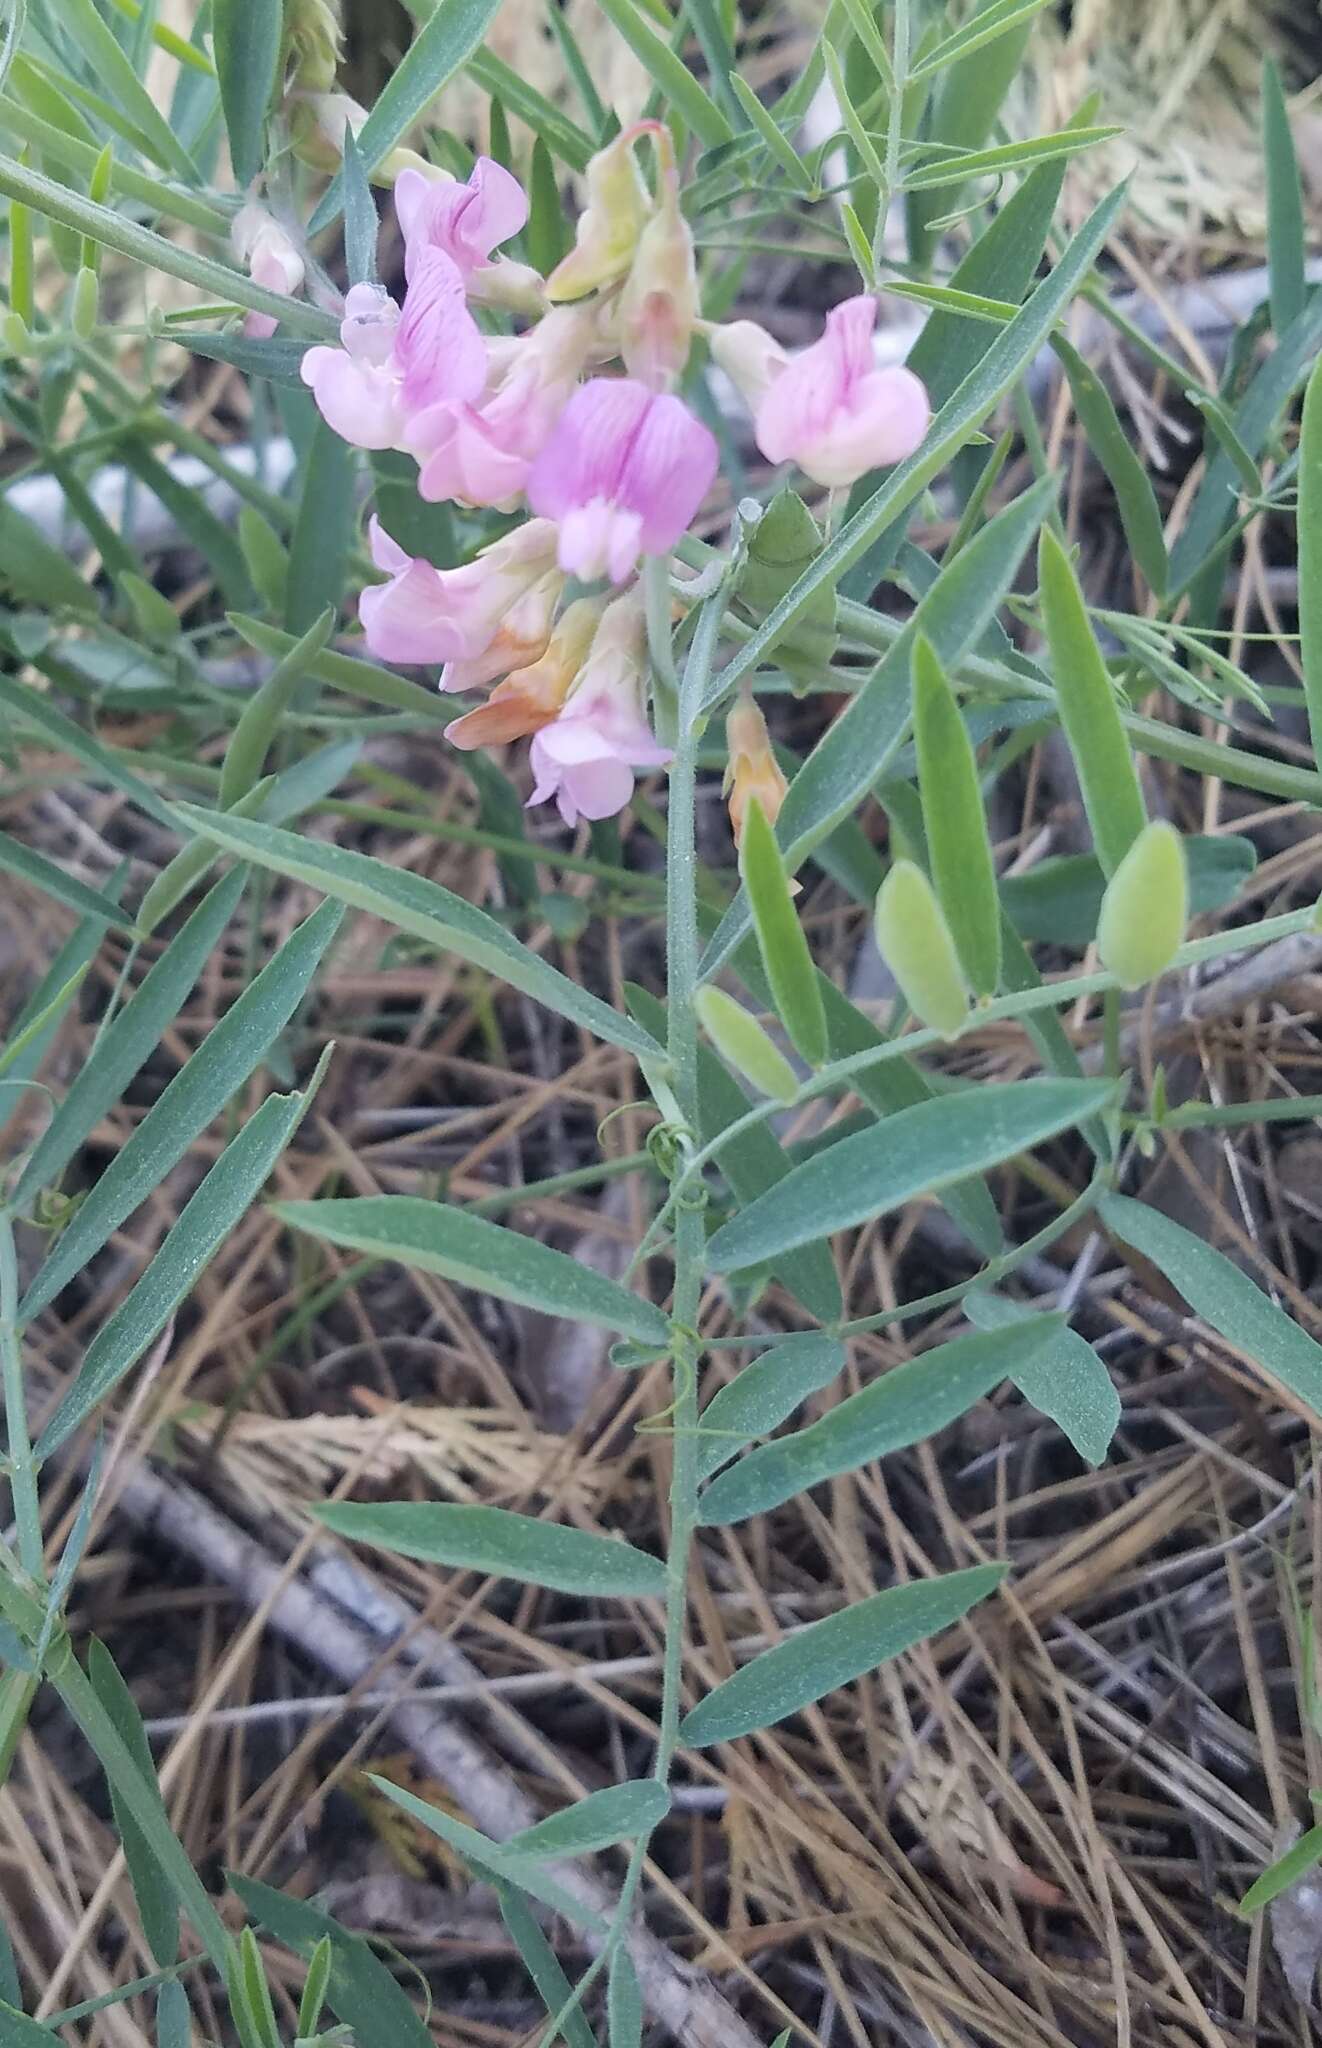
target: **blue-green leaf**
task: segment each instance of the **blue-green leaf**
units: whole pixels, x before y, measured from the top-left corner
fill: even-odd
[[[275,91],[282,27],[282,0],[211,0],[213,44],[221,97],[236,183],[244,189],[257,177],[265,161],[265,130],[267,114]]]
[[[504,1577],[572,1594],[596,1597],[662,1597],[667,1578],[663,1561],[622,1541],[493,1507],[450,1503],[389,1502],[376,1504],[330,1503],[313,1509],[318,1520],[344,1538],[422,1561]]]
[[[1104,1364],[1088,1341],[1067,1327],[1058,1325],[1052,1338],[1007,1375],[1031,1405],[1056,1422],[1080,1456],[1093,1467],[1103,1463],[1121,1416],[1121,1402]],[[971,1322],[984,1330],[1022,1325],[1031,1329],[1041,1313],[1000,1295],[976,1289],[965,1298],[963,1307]]]
[[[417,1197],[385,1196],[277,1202],[273,1211],[289,1224],[336,1245],[440,1275],[448,1280],[551,1315],[616,1329],[642,1343],[664,1347],[669,1341],[669,1324],[659,1309],[583,1263],[532,1238],[447,1203]]]
[[[864,1222],[926,1192],[932,1192],[1005,1161],[1097,1113],[1113,1094],[1111,1083],[1034,1079],[1018,1083],[992,1083],[940,1097],[906,1110],[804,1162],[717,1231],[707,1247],[711,1270],[725,1272],[774,1259],[788,1248]]]
[[[1008,1567],[995,1563],[888,1589],[804,1628],[762,1654],[715,1689],[690,1712],[681,1725],[680,1740],[693,1747],[708,1747],[775,1724],[956,1622],[1000,1583]]]
[[[25,1320],[48,1303],[164,1178],[252,1072],[296,1009],[343,915],[338,906],[324,904],[297,929],[170,1082],[84,1200],[39,1271],[20,1308]]]
[[[830,1383],[843,1370],[846,1360],[845,1348],[837,1339],[818,1333],[801,1333],[787,1337],[761,1354],[713,1397],[701,1414],[697,1464],[699,1480],[705,1480],[756,1437],[769,1436],[807,1397]]]
[[[704,1525],[735,1524],[774,1507],[817,1484],[928,1437],[949,1425],[992,1389],[1044,1349],[1059,1326],[1059,1319],[1043,1317],[1039,1328],[1018,1327],[963,1336],[903,1364],[843,1401],[809,1427],[756,1449],[718,1477],[703,1491],[699,1518]]]

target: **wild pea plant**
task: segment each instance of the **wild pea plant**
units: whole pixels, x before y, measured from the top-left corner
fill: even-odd
[[[797,1630],[684,1709],[688,1568],[703,1531],[733,1525],[943,1427],[1008,1380],[1099,1462],[1119,1416],[1107,1370],[1081,1334],[1016,1297],[1015,1270],[1083,1222],[1161,1268],[1201,1319],[1322,1414],[1321,1350],[1234,1264],[1123,1188],[1163,1129],[1234,1120],[1235,1106],[1169,1109],[1125,1067],[1125,994],[1313,929],[1312,905],[1187,936],[1191,913],[1226,912],[1253,859],[1249,843],[1186,838],[1149,808],[1154,762],[1310,804],[1322,785],[1244,717],[1262,699],[1217,646],[1220,581],[1250,520],[1299,511],[1303,709],[1322,728],[1322,399],[1291,413],[1322,336],[1322,300],[1305,283],[1295,163],[1278,90],[1269,88],[1270,300],[1211,391],[1113,307],[1098,268],[1125,204],[1117,190],[1068,238],[1054,224],[1068,158],[1113,133],[1085,106],[1061,133],[1007,143],[996,118],[1042,0],[951,6],[834,0],[804,75],[760,99],[737,70],[750,25],[724,0],[602,6],[655,83],[645,116],[620,128],[553,5],[575,100],[566,113],[482,47],[497,0],[418,0],[416,36],[370,112],[339,90],[337,21],[321,0],[212,0],[186,37],[136,0],[11,3],[0,126],[10,248],[3,421],[27,454],[0,511],[5,760],[58,751],[94,789],[113,788],[177,850],[154,873],[92,887],[11,839],[0,863],[79,917],[0,1055],[5,1091],[29,1099],[46,1044],[108,929],[132,948],[89,1060],[6,1168],[0,1226],[0,1338],[12,1527],[0,1553],[0,1756],[7,1771],[39,1684],[51,1685],[101,1761],[159,1975],[161,2041],[187,2039],[186,1965],[219,1973],[243,2048],[276,2048],[282,2035],[251,1930],[236,1939],[170,1828],[132,1698],[101,1644],[80,1653],[63,1622],[99,1474],[60,1557],[46,1554],[42,1470],[77,1453],[294,1138],[325,1064],[239,1121],[229,1112],[305,999],[347,913],[369,910],[434,956],[456,956],[633,1058],[658,1117],[648,1147],[667,1184],[635,1266],[671,1276],[656,1300],[459,1205],[419,1194],[279,1203],[290,1231],[613,1332],[621,1371],[666,1367],[673,1470],[668,1555],[486,1506],[341,1503],[320,1515],[345,1540],[597,1600],[653,1600],[665,1610],[664,1673],[653,1770],[497,1843],[391,1783],[380,1789],[491,1881],[549,2015],[543,2041],[639,2043],[654,1981],[634,1965],[646,1860],[680,1752],[755,1735],[959,1619],[1003,1578],[997,1562],[891,1588]],[[447,739],[493,785],[592,826],[595,864],[623,874],[603,827],[646,785],[665,812],[665,985],[619,1010],[523,943],[519,921],[305,829],[353,769],[369,727],[435,731],[437,698],[400,668],[439,668]],[[263,876],[303,885],[324,899],[268,959],[75,1205],[62,1181],[92,1128],[123,1096]],[[1134,609],[1091,617],[1049,469],[1007,498],[1003,421],[1051,350],[1132,549]],[[24,1333],[220,1117],[225,1142],[148,1266],[101,1327],[32,1441]],[[1074,308],[1110,326],[1202,409],[1203,475],[1170,521],[1082,348]],[[966,1272],[937,1293],[859,1318],[842,1292],[834,1249],[841,1232],[933,1196],[967,1243]],[[1094,852],[998,875],[986,798],[1027,747],[1059,726],[1070,747]],[[298,2038],[380,2011],[417,2028],[383,1962],[306,1909],[245,1884],[251,1915],[309,1956]],[[179,346],[251,377],[257,424],[279,418],[297,456],[288,496],[187,428],[169,402]],[[884,1030],[815,965],[793,879],[817,866],[865,909],[900,995]],[[824,247],[854,270],[811,345],[792,356],[737,307],[752,250]],[[125,517],[109,518],[91,488],[111,461],[163,500],[222,597],[182,632]],[[809,1328],[724,1338],[757,1356],[705,1403],[702,1291],[721,1277],[744,1300],[774,1277]],[[1069,1133],[1088,1166],[1081,1192],[1031,1239],[1007,1242],[994,1191],[998,1169]],[[473,157],[428,111],[461,71],[490,94],[492,136],[525,133],[527,153]],[[849,1337],[894,1321],[914,1325],[913,1361],[795,1420],[843,1371]],[[1020,1026],[1033,1076],[980,1084],[944,1058],[972,1022]],[[48,476],[100,560],[90,585],[22,508],[19,482]],[[774,745],[766,714],[783,691],[848,700],[797,762]],[[877,365],[878,291],[901,292],[929,312],[906,367]],[[124,702],[170,710],[170,743],[142,756],[97,731],[99,709]],[[732,831],[728,869],[698,872],[694,799],[723,775]],[[622,1847],[628,1855],[608,1919],[587,1908],[558,1865]],[[269,665],[238,711],[207,668],[239,642]],[[1085,1075],[1061,1013],[1086,1002],[1103,1018],[1105,1070]],[[782,1147],[783,1112],[814,1103],[841,1113],[806,1157]],[[557,1913],[579,1923],[595,1960],[571,1986],[547,1939]],[[198,459],[240,499],[236,531],[167,458]],[[402,274],[380,277],[376,184],[402,232]],[[18,2011],[12,1970],[0,2039],[28,2048],[48,2033]],[[939,560],[916,539],[933,491],[952,530]],[[748,433],[774,478],[748,496],[734,450]],[[956,1303],[969,1330],[922,1350],[923,1320]],[[889,818],[889,867],[862,828],[875,799]],[[802,124],[829,92],[835,112],[809,148]],[[309,745],[323,705],[350,736]]]

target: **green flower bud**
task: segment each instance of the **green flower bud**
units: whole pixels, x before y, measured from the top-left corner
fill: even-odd
[[[74,283],[71,302],[71,324],[75,333],[80,339],[87,340],[96,332],[99,313],[99,286],[96,271],[84,265],[79,271]]]
[[[1173,827],[1164,821],[1147,824],[1118,866],[1104,894],[1097,932],[1097,946],[1102,963],[1126,989],[1136,989],[1160,975],[1169,965],[1184,938],[1188,917],[1188,874],[1183,840]]]
[[[723,990],[707,984],[698,990],[695,1003],[698,1020],[722,1058],[762,1094],[788,1102],[796,1097],[798,1085],[793,1069],[757,1020]]]
[[[26,321],[17,313],[11,312],[5,316],[3,323],[3,339],[5,347],[9,354],[20,358],[26,355],[31,347],[31,334]]]
[[[918,1021],[950,1040],[958,1036],[969,1014],[968,988],[946,917],[924,871],[911,861],[901,859],[894,864],[877,894],[875,926],[878,948]]]

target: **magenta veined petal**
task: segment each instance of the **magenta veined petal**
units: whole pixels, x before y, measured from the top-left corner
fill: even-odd
[[[634,439],[627,462],[623,502],[642,516],[642,552],[651,555],[667,553],[687,530],[713,483],[720,456],[715,438],[679,398],[668,394],[654,397]]]
[[[402,372],[404,401],[410,411],[438,403],[460,403],[477,397],[484,388],[487,370],[485,344],[468,307],[462,277],[453,261],[438,250],[428,249],[415,269],[407,289],[395,341],[395,358]]]
[[[430,178],[418,170],[405,169],[395,184],[396,211],[405,240],[406,275],[410,281],[428,249],[443,253],[455,263],[466,281],[488,262],[494,250],[525,226],[529,209],[525,192],[513,175],[490,158],[479,159],[467,183]]]
[[[585,383],[572,394],[533,466],[528,483],[529,504],[537,515],[559,520],[574,507],[586,505],[596,498],[618,500],[623,473],[634,436],[653,401],[653,393],[632,380],[597,378]]]

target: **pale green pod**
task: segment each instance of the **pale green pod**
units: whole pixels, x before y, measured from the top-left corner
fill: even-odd
[[[700,1025],[725,1061],[762,1094],[788,1102],[796,1097],[798,1084],[791,1065],[755,1018],[723,990],[709,984],[699,989],[694,1002]]]
[[[959,1034],[969,1014],[969,993],[950,928],[933,889],[921,867],[901,859],[894,864],[878,892],[874,919],[878,947],[916,1018],[923,1024],[951,1040]]]
[[[1182,838],[1168,822],[1160,821],[1147,824],[1115,871],[1103,898],[1096,941],[1101,962],[1126,989],[1136,989],[1160,975],[1170,964],[1184,938],[1188,917],[1188,880],[1186,855]]]
[[[96,271],[85,264],[79,269],[73,286],[70,317],[73,331],[81,340],[89,340],[96,332],[99,316],[99,283]]]

